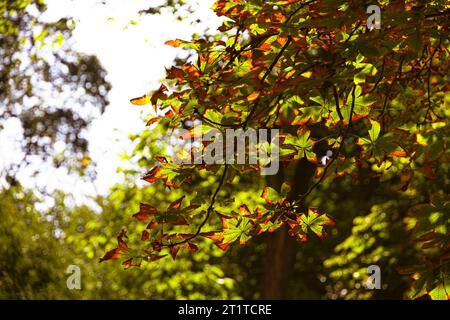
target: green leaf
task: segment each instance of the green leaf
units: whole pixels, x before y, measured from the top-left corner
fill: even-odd
[[[223,231],[223,237],[222,244],[229,244],[234,242],[240,239],[240,244],[244,244],[251,238],[248,233],[251,228],[252,228],[252,224],[250,219],[246,217],[242,217],[238,219],[227,220],[226,225],[228,226]]]
[[[434,300],[446,300],[450,299],[450,277],[447,277],[447,283],[444,283],[444,281],[439,283],[439,285],[429,292],[430,297]]]
[[[308,208],[308,214],[302,214],[300,217],[300,221],[303,231],[306,232],[308,228],[315,233],[318,237],[323,238],[326,236],[323,226],[328,225],[334,226],[335,224],[334,220],[326,214],[320,214],[316,208]]]
[[[369,136],[372,142],[374,142],[378,139],[380,131],[380,124],[377,122],[373,120],[370,120],[371,125],[372,125],[369,131]]]
[[[288,135],[285,139],[283,144],[293,146],[298,152],[299,159],[305,157],[310,161],[316,161],[316,155],[313,151],[314,141],[310,137],[310,130],[300,130],[297,134],[297,136]]]
[[[267,202],[265,203],[272,204],[280,203],[286,198],[281,195],[274,189],[268,186],[264,187],[261,197]]]

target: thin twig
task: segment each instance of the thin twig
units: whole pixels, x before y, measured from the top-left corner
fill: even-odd
[[[383,57],[383,62],[381,68],[380,74],[374,86],[369,92],[370,93],[372,93],[377,87],[383,78],[385,65],[386,59],[386,57]]]
[[[198,236],[201,232],[202,229],[208,220],[210,216],[213,211],[216,198],[217,195],[221,189],[224,183],[227,172],[228,166],[226,163],[224,166],[224,170],[222,174],[221,178],[217,187],[211,198],[209,207],[208,207],[206,215],[204,219],[200,225],[195,233],[189,237],[181,241],[174,243],[166,244],[162,246],[164,247],[169,247],[169,248],[181,245],[187,243]]]
[[[270,33],[255,38],[246,45],[239,50],[234,52],[230,59],[223,69],[226,70],[229,66],[242,52],[255,49],[261,42],[270,37],[279,33]],[[240,127],[246,128],[251,118],[256,111],[258,107],[260,99],[257,99],[252,109],[246,118],[242,123],[234,125],[223,125],[213,121],[207,118],[202,115],[196,109],[196,111],[200,118],[212,124],[213,124],[225,127],[229,127],[233,128]],[[284,52],[292,41],[292,37],[288,35],[288,39],[278,54],[264,74],[260,81],[262,85]],[[284,23],[288,23],[294,15],[300,11],[303,8],[317,1],[318,0],[310,0],[302,4],[288,16]],[[238,33],[240,30],[239,26]],[[235,41],[236,44],[236,38]]]
[[[281,92],[280,94],[278,94],[275,102],[273,106],[271,107],[277,107],[275,114],[278,115],[280,107],[279,101],[280,101],[283,95]],[[266,127],[267,125],[270,121],[272,117],[272,115],[268,115],[267,119],[264,123],[263,127]]]
[[[219,123],[210,119],[206,117],[202,114],[199,112],[198,108],[194,107],[194,110],[197,115],[203,120],[210,123],[211,124],[224,127],[233,128],[239,127],[243,124],[225,124]]]
[[[363,22],[359,21],[355,28],[351,31],[348,37],[345,41],[346,42],[348,42],[356,31],[358,30],[361,25],[361,23]]]
[[[342,136],[342,140],[339,147],[337,151],[333,156],[327,165],[326,165],[322,174],[318,181],[311,186],[307,191],[307,192],[301,195],[300,195],[299,199],[294,203],[298,204],[301,200],[302,201],[317,187],[321,184],[325,177],[329,168],[333,164],[340,154],[343,148],[345,140],[348,134],[352,124],[352,118],[354,110],[355,102],[355,93],[356,85],[354,85],[352,91],[351,96],[352,94],[352,101],[348,124]]]
[[[381,113],[380,115],[382,119],[382,120],[384,124],[384,117],[386,108],[389,101],[390,94],[396,81],[398,77],[401,73],[402,68],[404,59],[406,58],[403,55],[399,64],[398,70],[394,77],[390,86],[389,86],[387,94],[386,93],[385,97]]]
[[[427,85],[427,95],[428,107],[426,111],[424,119],[422,123],[422,125],[425,124],[426,121],[429,113],[432,109],[431,96],[431,87],[430,83],[432,68],[432,64],[434,56],[437,51],[440,47],[441,43],[441,39],[440,38],[438,45],[433,51],[430,57],[429,68],[428,66]]]
[[[292,40],[291,36],[288,36],[288,38],[286,42],[283,46],[280,51],[272,62],[271,64],[265,72],[263,76],[260,81],[261,84],[264,84],[264,82],[267,77],[273,69],[281,57],[284,52],[290,44]],[[242,127],[245,129],[247,127],[248,123],[253,115],[256,111],[258,107],[260,99],[258,98],[254,105],[252,109],[242,124]]]
[[[311,4],[317,1],[318,0],[311,0],[301,4],[297,9],[292,12],[284,22],[284,23],[288,23],[294,15],[300,11],[300,10],[306,6]]]
[[[288,38],[286,42],[269,67],[266,71],[262,78],[261,77],[260,83],[263,84],[265,80],[272,70],[278,61],[281,57],[284,52],[290,44],[292,41],[292,37],[290,36],[288,36]]]
[[[342,123],[344,120],[344,119],[340,109],[339,98],[336,86],[334,84],[333,87],[333,93],[335,101],[336,109],[337,112],[340,120]]]

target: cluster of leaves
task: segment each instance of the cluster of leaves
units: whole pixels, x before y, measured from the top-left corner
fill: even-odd
[[[450,218],[447,216],[450,211],[450,202],[442,195],[436,194],[431,198],[430,203],[418,205],[411,208],[411,214],[413,222],[413,237],[420,247],[423,252],[423,262],[420,264],[399,267],[399,272],[410,275],[415,281],[412,285],[408,293],[411,298],[418,298],[428,294],[433,299],[444,300],[450,298],[450,276],[449,267],[450,253],[448,249],[450,246]]]
[[[139,211],[133,215],[134,218],[147,224],[141,235],[141,240],[150,243],[148,247],[143,249],[143,254],[136,256],[132,254],[122,264],[127,268],[133,266],[140,266],[142,260],[149,261],[159,260],[169,254],[175,259],[180,249],[184,249],[195,252],[199,249],[193,241],[200,236],[213,240],[215,245],[220,249],[225,250],[234,243],[246,244],[252,236],[267,232],[272,232],[279,228],[283,223],[287,223],[290,229],[289,233],[300,242],[306,241],[309,230],[321,238],[326,236],[324,225],[334,225],[334,220],[326,214],[321,214],[316,208],[310,208],[307,213],[299,213],[286,198],[290,188],[286,183],[282,189],[280,194],[272,188],[266,186],[263,190],[261,196],[266,203],[261,207],[257,206],[253,213],[246,204],[242,204],[235,210],[225,214],[214,210],[211,204],[206,210],[201,210],[203,205],[192,202],[186,206],[182,206],[185,195],[171,203],[165,211],[161,211],[149,204],[141,203]],[[117,247],[107,252],[99,261],[119,259],[130,251],[124,239],[128,238],[124,229],[118,236],[118,243]],[[203,231],[203,228],[213,211],[220,220],[220,227],[216,230]],[[203,218],[202,223],[198,225],[195,233],[186,233],[186,230],[192,230],[191,224],[195,224],[199,214]]]
[[[130,271],[118,271],[115,265],[97,263],[106,248],[112,245],[111,239],[124,225],[139,229],[139,225],[129,226],[127,216],[137,209],[135,202],[151,196],[163,204],[167,199],[167,192],[155,185],[144,188],[128,187],[131,181],[115,187],[113,192],[106,198],[101,197],[95,198],[95,210],[88,206],[72,207],[73,197],[54,191],[51,196],[55,205],[36,196],[36,190],[25,189],[20,184],[16,169],[1,168],[0,179],[6,174],[9,182],[6,188],[0,188],[0,299],[227,299],[238,298],[233,281],[214,260],[223,254],[219,249],[206,247],[196,255],[195,259],[180,257],[175,261],[168,260],[163,266],[150,265],[141,267],[151,271],[146,274]],[[46,9],[45,2],[38,0],[19,0],[0,2],[0,132],[8,120],[19,119],[24,130],[25,139],[20,141],[25,154],[54,159],[55,164],[84,170],[89,162],[87,142],[82,132],[107,104],[107,95],[110,85],[105,79],[105,71],[95,56],[86,56],[73,51],[70,47],[70,37],[73,26],[72,19],[63,19],[50,23],[41,20],[41,15]],[[81,270],[81,290],[71,290],[66,286],[68,265],[78,265]],[[126,254],[126,246],[135,247],[141,240],[130,237],[126,243],[120,242],[121,253]],[[57,141],[65,142],[67,149],[55,155],[53,147]],[[136,180],[135,171],[130,179]],[[119,239],[126,236],[124,231]]]
[[[281,159],[284,169],[304,159],[316,166],[315,179],[302,195],[289,190],[285,184],[279,193],[267,186],[261,192],[265,204],[250,208],[240,203],[237,210],[216,211],[217,196],[237,177],[261,168],[257,165],[235,165],[179,164],[166,157],[158,157],[159,162],[143,179],[151,183],[162,181],[168,188],[182,188],[189,203],[185,207],[169,208],[172,216],[183,216],[182,222],[144,204],[136,217],[146,217],[148,231],[141,237],[146,247],[138,259],[154,260],[165,250],[174,256],[180,248],[192,249],[199,237],[206,236],[224,250],[235,242],[246,243],[253,235],[275,230],[286,223],[290,235],[301,241],[305,241],[310,230],[321,238],[324,234],[323,225],[335,224],[329,216],[311,208],[305,213],[305,201],[323,182],[347,175],[357,178],[362,170],[369,170],[382,181],[389,181],[388,188],[394,192],[412,193],[420,189],[427,194],[448,194],[448,181],[433,182],[448,175],[448,104],[450,84],[448,76],[450,44],[447,34],[450,27],[448,2],[444,1],[382,1],[382,30],[371,30],[366,27],[366,1],[259,1],[219,0],[213,7],[216,14],[226,18],[214,39],[173,40],[166,43],[174,47],[189,48],[197,53],[197,59],[168,69],[165,83],[155,93],[130,101],[139,105],[151,103],[162,116],[148,121],[166,130],[185,128],[192,130],[189,137],[198,136],[192,126],[201,120],[203,135],[211,130],[276,128],[282,131]],[[441,274],[447,275],[448,251],[446,210],[443,219],[436,219],[438,225],[426,226],[430,243],[438,260]],[[196,195],[193,181],[208,174],[218,176],[217,185],[209,197]],[[427,275],[418,279],[427,284],[425,293],[431,293],[440,284]],[[200,146],[192,146],[191,153],[204,148],[211,142],[204,140]],[[326,150],[333,154],[319,162]],[[448,203],[448,196],[444,196],[440,203]],[[411,196],[410,207],[417,203]],[[432,298],[445,296],[432,294]]]
[[[404,291],[404,287],[408,287],[406,277],[400,278],[398,272],[391,266],[398,266],[408,261],[412,263],[416,251],[413,246],[403,239],[408,238],[408,232],[404,227],[401,211],[405,209],[397,200],[391,200],[379,205],[373,205],[368,214],[356,216],[352,222],[351,234],[335,247],[333,254],[323,262],[329,277],[334,281],[334,287],[328,290],[327,294],[330,298],[335,294],[341,295],[340,291],[345,290],[345,299],[367,299],[375,293],[371,290],[363,290],[367,280],[367,265],[379,265],[382,271],[381,280],[383,290],[376,290],[382,299],[385,290],[394,291]]]

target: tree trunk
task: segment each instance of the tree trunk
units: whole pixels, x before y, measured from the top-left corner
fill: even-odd
[[[265,257],[263,273],[261,299],[282,299],[287,297],[287,286],[291,272],[293,269],[295,261],[295,240],[288,235],[288,226],[283,226],[275,232],[268,235]],[[307,191],[309,183],[315,172],[315,166],[305,159],[301,159],[297,164],[295,173],[291,183],[292,189],[290,195],[288,196],[291,200],[296,198]],[[279,192],[284,179],[284,175],[280,168],[279,174],[267,177],[267,184]]]

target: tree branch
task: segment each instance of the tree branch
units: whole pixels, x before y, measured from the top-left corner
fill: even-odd
[[[308,5],[312,4],[318,0],[311,0],[301,4],[298,8],[293,11],[284,22],[284,23],[288,23],[296,13],[297,13],[303,8]]]
[[[340,154],[342,150],[344,143],[345,139],[346,139],[352,124],[352,118],[354,110],[355,102],[355,93],[356,85],[354,85],[352,91],[352,101],[348,124],[342,136],[342,140],[339,147],[337,151],[333,156],[329,163],[326,165],[322,174],[318,181],[311,186],[306,193],[302,194],[296,202],[295,200],[295,204],[299,204],[301,200],[302,201],[317,187],[321,184],[325,177],[328,170],[332,164],[333,164]]]
[[[434,56],[437,51],[440,47],[441,43],[441,39],[440,38],[438,46],[434,49],[430,57],[430,60],[428,68],[427,83],[427,96],[428,106],[422,125],[425,124],[427,118],[430,111],[431,109],[432,111],[431,94],[431,87],[430,83],[432,68],[432,64]]]
[[[228,166],[226,163],[224,166],[224,170],[221,177],[218,185],[216,189],[211,198],[210,204],[207,210],[206,216],[200,225],[195,233],[189,237],[181,241],[174,243],[166,244],[162,246],[171,248],[177,246],[187,243],[198,236],[201,232],[202,229],[206,223],[208,221],[213,210],[214,205],[216,200],[216,197],[218,193],[221,189],[224,183],[227,172]]]
[[[344,120],[343,116],[341,112],[339,102],[339,98],[336,86],[334,84],[333,86],[333,92],[336,108],[336,110],[338,114],[340,121],[343,122]]]

